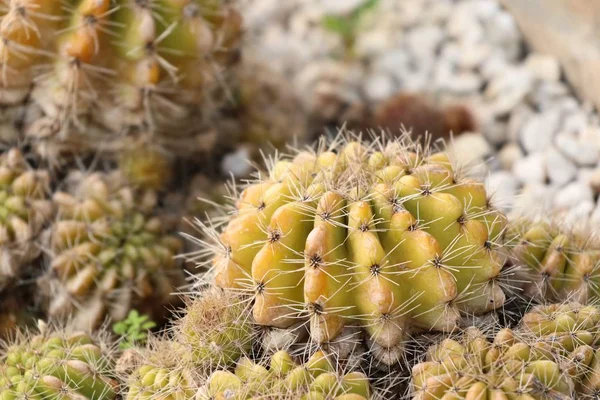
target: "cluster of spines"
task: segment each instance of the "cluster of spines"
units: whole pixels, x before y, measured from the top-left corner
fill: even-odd
[[[392,349],[402,342],[407,326],[429,329],[451,330],[459,323],[460,312],[481,313],[500,307],[506,299],[498,281],[505,258],[496,250],[501,242],[506,218],[490,206],[482,183],[464,177],[454,169],[447,153],[427,153],[416,144],[403,137],[387,143],[376,141],[368,145],[358,140],[337,139],[329,148],[321,146],[318,151],[301,151],[291,160],[274,161],[269,177],[250,184],[241,194],[236,204],[237,211],[222,231],[206,235],[220,239],[215,246],[214,275],[217,286],[252,293],[254,300],[254,316],[257,324],[286,329],[297,322],[310,321],[313,339],[320,343],[334,339],[345,325],[363,325],[375,343],[384,350],[380,356],[388,362],[396,362]]]
[[[156,318],[161,318],[168,303],[176,300],[173,294],[178,286],[183,284],[183,274],[174,257],[180,250],[181,243],[176,237],[169,235],[160,217],[156,215],[156,194],[151,191],[138,191],[123,180],[118,174],[86,173],[76,171],[66,180],[72,183],[67,192],[57,191],[52,198],[57,206],[57,219],[47,233],[50,262],[48,273],[39,281],[42,286],[49,289],[49,316],[57,318],[73,318],[76,325],[84,329],[96,328],[108,317],[113,320],[122,320],[132,308],[138,308]]]
[[[515,285],[521,288],[523,296],[538,301],[574,301],[584,304],[591,302],[600,297],[600,247],[597,236],[587,228],[573,227],[563,227],[555,220],[545,221],[522,218],[512,221],[508,230],[507,240],[512,254],[512,262],[515,266]]]

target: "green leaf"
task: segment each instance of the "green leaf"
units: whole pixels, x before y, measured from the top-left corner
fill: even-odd
[[[330,15],[325,15],[322,21],[322,24],[324,28],[334,33],[336,33],[342,36],[346,36],[352,33],[352,29],[351,24],[346,18],[338,16]]]

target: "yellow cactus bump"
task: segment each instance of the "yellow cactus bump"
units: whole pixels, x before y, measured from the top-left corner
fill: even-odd
[[[498,279],[505,260],[497,250],[504,233],[505,217],[490,206],[483,184],[463,175],[447,153],[430,153],[405,137],[384,143],[376,140],[370,143],[349,137],[336,139],[330,146],[322,142],[316,150],[299,151],[295,156],[274,161],[268,177],[249,184],[237,200],[237,212],[222,229],[209,235],[220,239],[215,246],[213,277],[218,286],[250,294],[254,297],[253,316],[259,325],[285,329],[308,323],[312,339],[318,343],[332,342],[347,327],[360,326],[367,331],[372,351],[386,363],[396,362],[408,329],[450,330],[456,327],[462,313],[481,314],[503,305],[505,296]]]

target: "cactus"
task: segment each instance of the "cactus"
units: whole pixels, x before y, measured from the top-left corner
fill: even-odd
[[[50,317],[63,318],[73,318],[76,326],[87,329],[96,328],[107,318],[117,321],[124,319],[133,307],[159,321],[164,313],[165,306],[176,300],[172,294],[183,281],[182,271],[174,258],[182,246],[178,239],[165,233],[166,229],[155,210],[156,198],[154,193],[147,191],[136,192],[133,188],[123,183],[123,179],[116,174],[93,173],[88,175],[74,170],[66,180],[70,185],[67,192],[59,191],[54,194],[53,199],[57,206],[57,220],[47,232],[50,256],[48,273],[39,280],[49,297],[48,313]]]
[[[109,400],[117,398],[118,385],[113,376],[110,349],[97,339],[83,332],[67,330],[54,330],[40,323],[39,333],[22,333],[3,350],[0,366],[0,399],[52,399]]]
[[[27,265],[40,255],[40,245],[35,243],[41,231],[52,215],[52,204],[48,198],[50,187],[50,177],[47,171],[34,169],[28,165],[22,153],[18,149],[14,148],[3,153],[0,158],[0,293],[12,281],[24,274]]]
[[[209,274],[218,286],[251,294],[254,300],[253,315],[259,325],[287,329],[299,322],[308,321],[312,339],[319,344],[334,340],[346,326],[360,325],[367,330],[374,354],[385,363],[397,362],[407,328],[448,331],[459,325],[461,312],[481,314],[501,306],[506,299],[498,278],[505,259],[496,249],[501,243],[506,218],[490,206],[483,186],[480,182],[467,178],[454,168],[447,153],[427,153],[405,136],[386,143],[376,141],[370,144],[339,137],[328,149],[323,142],[317,151],[301,151],[291,160],[282,160],[275,162],[269,176],[253,182],[242,192],[237,203],[237,213],[222,230],[205,235],[220,238],[213,248],[213,271]]]
[[[133,358],[134,362],[129,361],[128,369],[131,369],[122,380],[126,383],[127,388],[123,398],[127,400],[158,399],[169,399],[178,400],[193,399],[199,387],[200,376],[197,371],[181,360],[185,358],[185,349],[174,342],[167,340],[152,340],[147,348],[137,352]],[[125,353],[123,357],[129,357]]]
[[[185,351],[185,356],[196,368],[208,371],[218,367],[226,367],[234,364],[243,354],[247,354],[251,351],[254,337],[252,322],[249,308],[244,299],[233,293],[225,292],[215,287],[206,291],[198,298],[190,302],[186,308],[184,316],[175,322],[174,333],[175,339]]]
[[[242,399],[265,398],[289,399],[318,400],[323,399],[352,400],[370,399],[371,393],[368,378],[360,372],[339,373],[336,364],[319,350],[315,353],[302,365],[296,364],[291,355],[283,350],[272,355],[269,361],[269,369],[246,358],[242,358],[238,363],[234,373],[223,370],[215,371],[209,378],[206,384],[199,392],[199,399],[229,398]]]
[[[521,286],[524,297],[545,301],[573,301],[586,304],[600,297],[599,282],[600,249],[597,239],[585,229],[563,228],[558,224],[552,221],[532,221],[528,219],[518,219],[511,222],[510,228],[507,232],[507,242],[511,244],[513,262],[517,268],[514,285]]]

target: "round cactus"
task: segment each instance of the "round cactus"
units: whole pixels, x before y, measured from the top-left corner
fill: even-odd
[[[49,293],[48,313],[52,317],[73,318],[76,326],[87,329],[99,326],[105,319],[122,320],[133,307],[157,320],[165,311],[165,306],[176,299],[172,294],[183,281],[182,271],[174,258],[180,249],[181,243],[176,237],[167,235],[160,217],[155,214],[156,197],[151,191],[137,192],[125,184],[118,174],[93,173],[88,175],[75,171],[66,179],[70,186],[67,192],[55,192],[53,199],[57,206],[57,220],[47,232],[50,252],[50,264],[48,272],[39,282]]]
[[[189,303],[185,310],[185,314],[175,324],[174,336],[181,347],[185,349],[185,356],[196,367],[209,371],[218,367],[226,367],[234,364],[244,354],[249,353],[252,347],[254,335],[252,321],[247,302],[241,297],[233,293],[225,292],[216,287],[205,292],[198,298]]]
[[[2,361],[0,365],[0,399],[53,399],[110,400],[117,398],[118,385],[112,374],[112,362],[109,349],[98,340],[83,332],[52,330],[40,323],[40,332],[36,334],[27,333],[21,335],[2,350]]]
[[[596,237],[585,229],[563,228],[558,224],[550,221],[532,221],[528,219],[513,220],[507,232],[507,240],[511,245],[513,261],[517,268],[515,276],[515,285],[521,287],[525,297],[543,301],[574,301],[585,304],[600,297],[600,246]]]
[[[289,328],[299,322],[309,320],[312,339],[320,344],[334,340],[346,326],[359,324],[366,330],[374,353],[387,364],[397,361],[408,328],[449,331],[459,324],[461,313],[481,314],[502,306],[506,298],[498,280],[506,258],[496,249],[501,244],[506,218],[491,207],[482,183],[464,176],[445,153],[429,153],[404,137],[385,143],[376,141],[370,144],[338,138],[328,149],[323,143],[316,151],[302,151],[290,160],[283,159],[274,163],[269,176],[253,182],[242,192],[237,203],[237,212],[220,231],[206,235],[220,238],[214,249],[212,277],[218,286],[251,294],[254,300],[253,313],[256,324],[278,328]]]
[[[149,348],[137,353],[138,357],[130,367],[133,369],[124,380],[127,387],[125,399],[130,400],[163,399],[180,400],[193,399],[199,388],[198,384],[199,378],[198,373],[187,363],[181,361],[185,356],[185,348],[180,346],[175,342],[164,340],[152,341]]]
[[[40,255],[40,245],[35,243],[45,223],[51,218],[53,208],[49,199],[50,179],[48,172],[44,170],[35,170],[28,165],[20,151],[16,149],[11,149],[0,155],[0,292],[6,287],[9,282],[22,275],[27,264]]]
[[[370,398],[371,394],[368,378],[360,372],[339,373],[334,362],[321,352],[316,352],[302,365],[296,364],[291,355],[283,350],[271,355],[268,368],[254,362],[247,358],[240,359],[234,373],[223,370],[215,371],[209,378],[206,385],[199,392],[199,399],[219,399],[231,398],[242,399],[265,398],[315,400],[328,399],[365,400]]]

